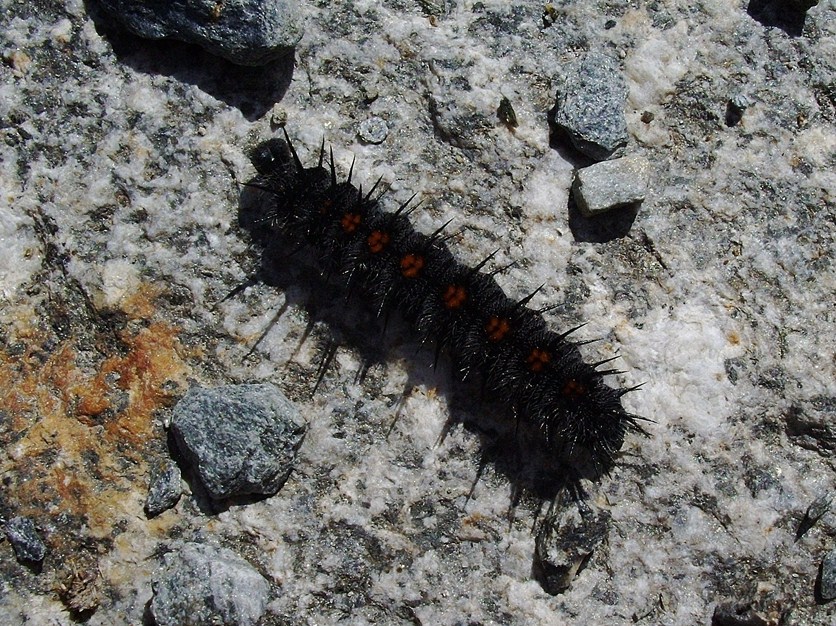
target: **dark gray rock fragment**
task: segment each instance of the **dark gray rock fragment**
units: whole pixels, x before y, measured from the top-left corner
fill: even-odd
[[[825,494],[816,498],[809,506],[802,520],[797,529],[796,536],[796,542],[809,530],[813,527],[820,518],[829,510],[833,497],[831,494]]]
[[[46,551],[46,547],[38,534],[34,524],[30,518],[24,517],[15,517],[6,522],[4,528],[7,537],[15,552],[17,559],[24,562],[37,563],[44,559]]]
[[[823,559],[821,565],[819,588],[819,594],[822,600],[827,601],[836,599],[836,550],[831,550]]]
[[[507,97],[502,96],[497,109],[497,117],[501,123],[502,123],[510,130],[518,127],[519,123],[515,111],[511,102]]]
[[[728,602],[717,605],[712,615],[711,626],[768,626],[772,623],[760,612],[756,609],[752,602]]]
[[[627,130],[624,112],[627,90],[620,68],[614,60],[602,53],[590,53],[569,67],[558,93],[555,123],[567,133],[578,150],[595,160],[605,160],[627,143]]]
[[[554,596],[568,589],[576,575],[592,555],[595,549],[607,537],[611,515],[605,511],[593,512],[586,504],[567,507],[554,518],[543,522],[537,536],[535,546],[534,568],[538,579],[546,592]]]
[[[173,411],[171,429],[178,446],[188,463],[192,466],[211,498],[220,499],[251,494],[273,495],[280,489],[290,474],[297,451],[303,440],[306,427],[297,409],[274,385],[267,384],[224,386],[212,389],[192,389],[182,398]]]
[[[152,584],[154,595],[150,604],[151,613],[157,626],[206,625],[250,626],[256,623],[263,614],[269,601],[270,587],[266,579],[247,562],[229,549],[204,544],[188,543],[163,556],[163,566]]]
[[[814,451],[826,458],[836,452],[836,428],[833,417],[836,413],[836,397],[820,395],[800,402],[789,407],[783,415],[786,425],[786,433],[797,445]]]
[[[816,498],[809,506],[806,512],[806,517],[814,522],[819,520],[830,508],[833,499],[833,495],[829,494],[824,494]]]
[[[154,517],[176,505],[182,493],[181,480],[181,472],[174,462],[167,462],[152,473],[149,486],[149,490],[144,509],[148,517]]]
[[[739,93],[728,100],[727,104],[725,118],[726,126],[731,127],[736,126],[741,120],[744,112],[751,104],[749,99],[745,94]]]
[[[237,64],[251,66],[263,65],[284,56],[300,40],[303,33],[300,8],[295,0],[182,0],[175,2],[168,0],[99,0],[102,6],[128,29],[139,36],[151,39],[170,38],[198,45],[210,52]]]

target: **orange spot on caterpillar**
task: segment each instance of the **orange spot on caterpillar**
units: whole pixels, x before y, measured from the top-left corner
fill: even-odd
[[[542,372],[551,359],[551,355],[548,351],[538,348],[533,348],[526,359],[526,362],[530,370],[535,373]]]
[[[497,342],[503,340],[510,330],[510,322],[506,319],[493,316],[489,319],[485,326],[485,331],[490,341]]]
[[[341,219],[341,225],[344,232],[348,234],[353,234],[357,229],[362,220],[361,214],[353,213],[345,213]]]
[[[374,230],[369,236],[367,240],[370,252],[376,254],[382,252],[388,245],[391,239],[389,234],[384,231]]]
[[[415,278],[419,275],[425,264],[425,260],[423,256],[412,253],[409,253],[402,257],[400,264],[402,275],[407,278]]]
[[[451,284],[446,287],[446,288],[442,298],[444,305],[447,309],[456,309],[461,307],[467,300],[467,293],[464,287],[459,285]]]
[[[574,379],[571,379],[566,382],[561,391],[562,395],[572,399],[577,399],[587,394],[587,387],[581,383]]]

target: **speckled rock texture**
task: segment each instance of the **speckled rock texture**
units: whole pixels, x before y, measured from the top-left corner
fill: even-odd
[[[170,461],[164,461],[156,468],[151,471],[148,493],[144,508],[146,515],[153,517],[176,505],[182,494],[182,488],[181,484],[182,476],[180,469],[176,464]]]
[[[254,626],[263,614],[269,601],[270,589],[269,583],[245,560],[229,549],[206,544],[189,543],[176,546],[164,555],[161,568],[153,582],[154,595],[149,607],[156,626],[180,626],[184,625],[209,626],[220,624],[227,626]]]
[[[249,495],[273,495],[280,489],[291,473],[298,449],[303,441],[306,427],[294,405],[272,384],[228,385],[209,389],[195,388],[190,390],[173,409],[171,431],[184,460],[195,473],[211,498],[218,499]]]
[[[796,540],[810,503],[836,489],[836,336],[833,332],[836,234],[836,12],[832,0],[822,0],[791,24],[774,25],[747,0],[553,2],[507,1],[299,3],[306,25],[295,59],[256,70],[233,66],[183,43],[147,40],[105,29],[83,0],[0,0],[0,370],[1,518],[31,518],[47,549],[40,569],[19,563],[8,541],[0,542],[0,611],[6,624],[69,623],[73,615],[91,626],[143,623],[162,555],[174,542],[219,544],[247,561],[275,590],[257,624],[443,624],[690,626],[748,611],[773,624],[830,626],[836,618],[836,606],[816,594],[823,558],[836,547],[836,513],[827,510]],[[246,153],[284,120],[304,162],[315,162],[323,137],[344,177],[356,156],[353,178],[367,190],[382,175],[387,208],[419,193],[416,227],[428,233],[451,218],[451,246],[460,260],[474,265],[492,253],[500,284],[512,296],[531,294],[557,330],[588,323],[576,334],[589,361],[620,355],[614,385],[645,385],[624,398],[628,409],[651,420],[648,437],[628,436],[617,466],[599,481],[580,480],[590,509],[607,513],[599,541],[562,593],[550,595],[531,572],[538,534],[562,515],[525,452],[509,437],[496,446],[509,417],[479,400],[478,381],[461,387],[397,318],[385,325],[361,303],[342,299],[291,250],[278,250],[268,268],[237,222],[240,185],[254,174]],[[309,426],[291,477],[272,498],[211,507],[196,491],[150,520],[143,512],[151,470],[171,455],[166,424],[190,387],[272,383],[296,405]],[[589,51],[604,51],[618,61],[627,88],[625,151],[650,163],[647,195],[638,214],[586,219],[570,199],[573,172],[587,163],[549,125],[564,70]],[[370,119],[386,122],[380,144],[361,139]],[[315,395],[318,364],[333,344],[337,352]],[[496,114],[504,97],[515,111],[516,128]],[[741,106],[727,124],[728,103]]]
[[[819,593],[821,600],[826,602],[836,599],[836,550],[833,550],[825,555],[822,560],[821,571],[819,581]]]
[[[577,574],[606,538],[609,532],[610,522],[609,513],[605,511],[593,511],[583,500],[576,503],[564,502],[550,524],[542,524],[537,536],[534,561],[534,570],[545,591],[554,595],[562,593],[570,587]]]
[[[607,159],[627,144],[628,139],[624,108],[627,91],[621,69],[617,61],[608,55],[598,52],[591,52],[570,63],[558,88],[555,121],[558,126],[567,133],[572,143],[580,152],[597,161]]]
[[[595,164],[577,170],[572,186],[573,196],[581,212],[588,218],[622,206],[640,204],[646,196],[650,164],[645,158],[636,156],[628,156]]]
[[[197,45],[234,63],[247,66],[260,66],[292,53],[292,49],[303,35],[300,6],[296,0],[182,0],[175,2],[168,0],[96,0],[105,10],[108,15],[139,36],[152,39],[170,38]]]

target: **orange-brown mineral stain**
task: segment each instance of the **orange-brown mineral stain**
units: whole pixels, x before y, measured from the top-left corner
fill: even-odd
[[[170,405],[183,392],[190,369],[185,359],[193,355],[178,340],[179,328],[165,322],[154,321],[144,324],[128,325],[109,341],[97,341],[97,349],[105,353],[92,358],[89,348],[84,353],[76,337],[55,342],[43,325],[17,323],[15,340],[5,343],[15,350],[0,349],[0,410],[5,422],[0,439],[8,454],[0,463],[0,470],[9,481],[6,498],[16,514],[40,517],[64,513],[83,518],[92,536],[109,537],[119,519],[139,515],[147,479],[147,446],[161,435],[153,420],[155,411]],[[153,290],[141,290],[122,305],[129,318],[153,312]],[[60,541],[60,532],[51,536],[51,544]]]

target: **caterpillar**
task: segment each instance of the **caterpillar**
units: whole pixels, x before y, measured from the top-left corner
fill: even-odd
[[[449,222],[428,235],[415,230],[408,217],[416,207],[413,197],[393,211],[384,210],[375,192],[380,180],[366,193],[352,183],[353,163],[345,181],[338,178],[332,150],[326,167],[324,139],[316,166],[305,168],[285,129],[284,138],[272,138],[254,147],[249,156],[258,174],[243,186],[259,195],[256,201],[240,203],[239,224],[267,249],[278,239],[309,250],[319,272],[335,279],[345,294],[360,294],[381,317],[397,310],[422,342],[435,341],[436,356],[445,351],[458,378],[479,377],[486,397],[498,399],[506,407],[514,432],[531,432],[554,464],[569,469],[592,465],[598,471],[610,469],[629,432],[645,433],[638,423],[647,419],[625,411],[620,398],[637,387],[617,389],[605,384],[604,377],[621,372],[604,367],[614,359],[585,363],[578,347],[586,342],[572,342],[568,337],[581,326],[559,333],[549,330],[542,313],[527,306],[537,291],[517,301],[508,297],[494,279],[499,270],[486,271],[495,252],[472,268],[457,261],[443,233]]]

